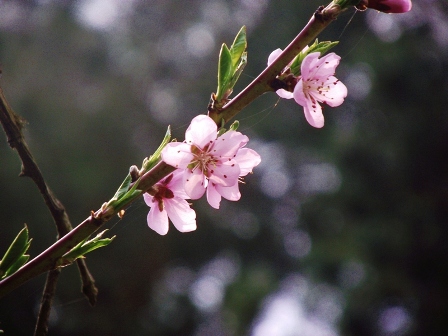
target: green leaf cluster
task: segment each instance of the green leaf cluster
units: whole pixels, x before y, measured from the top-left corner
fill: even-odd
[[[320,52],[320,56],[322,56],[339,43],[339,41],[327,41],[319,42],[317,38],[314,43],[310,46],[301,51],[294,59],[291,64],[290,67],[292,74],[296,76],[300,75],[301,71],[301,64],[304,58],[309,54],[315,52]]]
[[[229,49],[225,43],[222,46],[220,51],[218,67],[218,85],[216,94],[214,96],[214,100],[219,104],[226,100],[232,92],[235,85],[247,62],[247,53],[246,51],[247,47],[246,28],[244,25],[238,33],[233,43]]]
[[[29,247],[32,239],[29,239],[28,230],[26,224],[25,227],[21,230],[12,243],[8,249],[0,262],[0,280],[14,273],[29,260],[29,255],[25,254]]]
[[[90,252],[101,247],[109,245],[115,238],[116,236],[111,237],[113,238],[106,238],[102,239],[102,237],[107,230],[103,230],[105,231],[100,232],[97,236],[90,240],[85,240],[78,244],[71,250],[62,256],[58,261],[57,266],[63,267],[73,263],[76,259],[80,258],[84,258],[85,254]]]

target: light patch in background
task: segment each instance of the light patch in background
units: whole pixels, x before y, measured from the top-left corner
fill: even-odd
[[[176,120],[180,106],[180,99],[178,99],[178,95],[175,89],[163,83],[159,83],[153,85],[152,89],[148,92],[147,102],[150,112],[153,118],[162,124],[169,124]]]
[[[224,289],[223,283],[216,278],[212,276],[206,276],[201,277],[196,281],[194,283],[191,289],[190,298],[193,303],[199,310],[207,312],[211,312],[217,310],[221,304],[224,297]]]
[[[261,189],[264,194],[272,198],[279,198],[285,195],[290,188],[292,184],[292,179],[286,171],[282,170],[270,170],[270,171],[263,173],[261,180]]]
[[[293,230],[284,236],[284,246],[286,253],[290,256],[294,258],[302,258],[308,255],[311,250],[312,245],[312,241],[310,235],[306,231],[302,230]]]
[[[255,25],[255,22],[261,17],[268,5],[268,0],[239,0],[237,4],[234,6],[238,7],[232,15],[238,27],[244,25],[249,26],[249,27]]]
[[[286,151],[284,147],[281,143],[277,142],[264,142],[257,140],[251,139],[250,143],[250,147],[254,149],[261,157],[262,159],[260,163],[257,167],[257,171],[260,170],[275,170],[284,167],[286,163]]]
[[[176,267],[170,268],[165,272],[164,277],[164,281],[166,285],[168,290],[172,293],[180,295],[188,292],[188,289],[194,279],[195,275],[193,271],[190,268],[182,266],[178,266]]]
[[[204,22],[210,25],[212,25],[216,28],[221,29],[225,28],[231,18],[229,8],[225,2],[221,1],[206,1],[201,5],[201,9]]]
[[[333,286],[324,283],[320,283],[310,287],[310,289],[305,300],[308,310],[313,316],[326,322],[332,325],[336,325],[342,316],[345,303],[343,294],[341,290]]]
[[[261,176],[260,188],[264,194],[272,198],[279,198],[285,195],[292,185],[293,181],[286,167],[286,151],[283,145],[279,143],[273,142],[268,143],[259,141],[251,141],[251,147],[263,158],[257,168],[257,175]]]
[[[12,1],[0,1],[0,28],[5,29],[9,29],[13,30],[19,27],[21,22],[20,22],[25,13],[25,8],[19,3]]]
[[[195,57],[199,58],[204,57],[208,55],[215,50],[215,39],[213,35],[209,26],[204,24],[196,24],[190,28],[186,30],[185,36],[186,44],[188,52]]]
[[[378,321],[379,328],[382,332],[382,335],[390,335],[397,336],[406,335],[410,328],[412,323],[412,319],[408,311],[404,307],[400,306],[393,306],[384,309],[380,314]]]
[[[119,23],[119,19],[126,15],[133,8],[134,0],[81,0],[75,3],[75,18],[83,25],[92,29],[108,31],[109,30]]]
[[[352,67],[349,71],[348,76],[344,79],[344,83],[348,89],[350,99],[359,101],[365,99],[371,91],[372,86],[372,82],[371,75],[373,71],[369,65],[365,63],[359,63]]]
[[[257,336],[338,336],[335,326],[336,321],[334,318],[326,319],[324,314],[315,313],[307,310],[306,303],[310,295],[313,296],[313,289],[309,281],[302,276],[297,274],[293,274],[285,278],[280,286],[280,290],[266,298],[261,311],[255,319],[250,335]],[[321,299],[323,307],[326,301],[331,306],[335,304],[339,305],[338,311],[342,311],[342,303],[338,302],[340,296],[332,297],[333,293],[330,291],[324,291]]]
[[[207,264],[203,266],[199,273],[197,278],[193,283],[189,291],[189,297],[192,303],[201,311],[207,313],[212,313],[218,311],[222,304],[225,294],[226,286],[232,283],[239,273],[240,267],[238,258],[233,253],[223,253],[222,255],[217,257]]]
[[[374,11],[368,10],[366,13],[366,17],[367,23],[370,28],[382,41],[391,43],[395,41],[401,37],[402,30],[396,19],[394,15],[391,15]]]
[[[298,185],[300,189],[303,193],[309,194],[322,193],[329,193],[336,192],[340,188],[341,182],[341,177],[339,172],[337,168],[334,164],[328,163],[318,163],[314,164],[306,164],[299,167],[298,178]]]

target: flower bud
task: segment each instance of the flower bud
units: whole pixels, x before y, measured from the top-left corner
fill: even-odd
[[[402,13],[407,12],[412,9],[412,4],[411,0],[363,0],[355,7],[359,10],[365,10],[368,8],[375,9],[382,12],[387,13]]]

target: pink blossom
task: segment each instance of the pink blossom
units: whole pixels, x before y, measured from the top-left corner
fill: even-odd
[[[295,87],[293,92],[293,96],[296,102],[304,108],[305,116],[311,126],[319,128],[323,127],[324,123],[324,118],[322,113],[322,109],[319,102],[328,104],[333,107],[341,105],[347,95],[347,87],[334,76],[335,70],[339,63],[340,57],[334,53],[330,53],[319,59],[320,52],[314,52],[307,55],[302,62],[301,67],[301,77]]]
[[[333,107],[338,106],[342,104],[347,94],[347,87],[334,76],[335,70],[339,63],[340,57],[334,53],[330,53],[319,59],[320,52],[314,52],[307,55],[303,60],[301,64],[301,75],[297,77],[298,81],[294,88],[293,93],[281,88],[275,92],[282,98],[289,99],[294,98],[297,103],[303,107],[306,119],[312,127],[322,128],[324,124],[324,118],[322,113],[322,109],[319,103],[325,103]],[[268,66],[281,54],[282,49],[276,49],[270,55],[268,59]]]
[[[259,156],[253,150],[251,155],[245,150],[240,151],[245,144],[249,141],[248,137],[236,131],[229,131],[218,137],[218,131],[215,122],[209,117],[205,115],[199,115],[193,119],[185,134],[185,143],[174,142],[167,144],[162,153],[162,160],[174,167],[183,169],[183,183],[186,194],[192,199],[199,199],[209,187],[211,195],[208,199],[210,204],[215,208],[219,207],[220,196],[233,200],[239,199],[238,180],[240,176],[244,176],[255,166],[259,163]]]
[[[157,190],[153,196],[147,193],[143,194],[146,204],[151,208],[147,217],[148,226],[161,235],[165,235],[168,231],[169,225],[168,216],[176,228],[181,232],[189,232],[196,229],[196,215],[195,210],[191,209],[187,201],[188,197],[183,188],[183,184],[182,180],[183,172],[177,170],[155,185],[153,189]]]
[[[207,199],[210,205],[215,208],[218,209],[220,205],[221,197],[231,201],[237,201],[240,199],[241,195],[239,191],[239,185],[237,182],[235,185],[227,187],[217,184],[213,182],[209,182],[207,189]],[[251,170],[260,163],[261,159],[258,153],[251,149],[247,148],[242,148],[238,150],[238,151],[234,159],[239,164],[240,170],[240,179],[253,171]]]
[[[382,12],[389,13],[402,13],[410,11],[412,7],[412,3],[411,0],[364,0],[359,3],[357,7],[360,9],[372,8]]]

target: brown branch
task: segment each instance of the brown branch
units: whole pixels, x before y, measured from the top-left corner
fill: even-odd
[[[52,303],[55,294],[57,282],[59,276],[61,272],[61,268],[57,268],[48,272],[44,292],[41,301],[40,310],[38,318],[36,325],[34,336],[43,336],[47,335],[48,331],[48,324],[51,311]]]
[[[33,157],[25,140],[22,131],[25,124],[25,120],[14,112],[9,105],[0,86],[0,120],[6,134],[10,147],[16,150],[22,162],[22,164],[20,176],[27,176],[31,178],[38,188],[52,216],[56,226],[59,238],[65,235],[73,229],[64,207],[47,185],[39,168]],[[94,280],[88,269],[84,260],[77,261],[82,283],[82,291],[87,297],[91,305],[94,305],[96,301],[97,291]],[[48,280],[54,281],[54,284],[48,283],[49,288],[56,287],[57,277],[48,277]],[[46,304],[42,304],[41,309],[42,316],[49,315],[43,309],[51,308]]]

